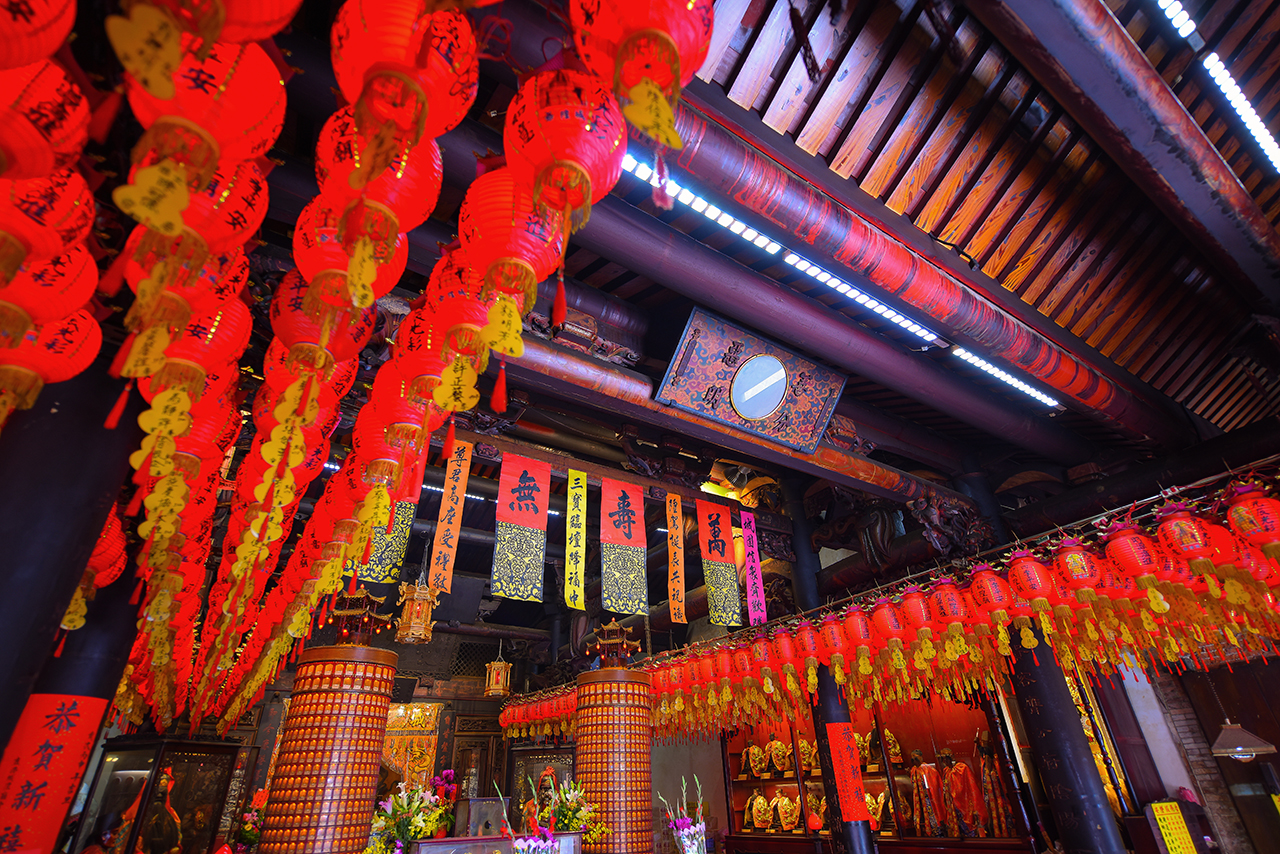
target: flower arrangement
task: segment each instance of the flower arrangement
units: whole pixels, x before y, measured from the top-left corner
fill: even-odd
[[[557,790],[553,790],[551,804],[543,808],[538,814],[538,820],[553,831],[558,829],[562,832],[582,832],[584,844],[594,844],[600,842],[610,832],[596,806],[585,799],[585,791],[571,780],[566,780]]]
[[[457,790],[458,788],[455,782],[455,772],[451,769],[445,769],[441,774],[434,777],[431,782],[432,787],[438,798],[451,804],[456,800]]]
[[[687,784],[682,776],[681,798],[675,811],[660,792],[659,797],[666,811],[669,826],[672,830],[680,850],[684,854],[698,854],[705,851],[705,835],[706,827],[703,814],[700,782],[695,774],[697,808],[696,819],[688,814],[687,805]]]
[[[242,814],[240,825],[236,834],[237,845],[248,847],[254,846],[259,842],[261,835],[260,813],[258,809],[251,807]]]
[[[419,787],[407,788],[403,782],[399,784],[398,791],[379,803],[372,822],[373,840],[365,854],[402,854],[406,843],[429,838],[449,829],[453,822],[453,801],[442,797],[438,792],[439,787],[448,786],[439,778],[435,778],[431,788]]]

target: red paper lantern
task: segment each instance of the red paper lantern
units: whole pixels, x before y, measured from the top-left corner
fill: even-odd
[[[788,629],[780,627],[772,637],[772,644],[775,656],[779,663],[781,671],[784,675],[787,689],[797,701],[801,698],[800,689],[797,683],[797,666],[801,663],[793,638]]]
[[[619,179],[626,150],[626,128],[622,112],[609,88],[598,77],[567,68],[534,73],[522,82],[507,111],[503,137],[507,163],[519,181],[532,189],[535,202],[547,211],[560,212],[571,229],[580,229],[589,217],[591,206],[609,193]]]
[[[1082,541],[1076,538],[1068,538],[1063,540],[1055,554],[1053,567],[1059,578],[1081,604],[1087,605],[1096,600],[1095,587],[1101,579],[1103,565],[1096,555],[1085,547]]]
[[[1009,610],[1013,603],[1013,593],[1009,583],[988,566],[984,564],[977,566],[971,576],[970,590],[979,609],[985,613],[994,625],[1001,626],[1005,625],[1010,621]]]
[[[863,609],[852,604],[844,613],[843,623],[845,636],[854,649],[860,675],[869,676],[872,671],[870,659],[873,652],[878,652],[878,642],[869,617]]]
[[[1158,538],[1161,544],[1173,554],[1186,560],[1193,571],[1202,574],[1211,573],[1215,569],[1212,559],[1214,550],[1209,540],[1209,534],[1205,522],[1192,514],[1184,504],[1174,503],[1161,508],[1157,514],[1160,521],[1158,528]]]
[[[378,263],[374,277],[366,289],[361,287],[348,271],[352,261],[344,247],[340,236],[341,214],[324,196],[316,196],[299,215],[293,236],[293,255],[299,271],[309,284],[304,308],[314,318],[321,322],[326,314],[334,318],[344,313],[352,315],[371,306],[375,300],[389,293],[399,280],[407,264],[408,241],[404,234],[392,234],[392,251],[385,263]]]
[[[502,168],[487,172],[472,183],[465,196],[459,214],[459,238],[471,268],[481,281],[483,296],[496,292],[513,296],[523,313],[528,313],[536,302],[538,284],[555,270],[562,255],[563,238],[560,214],[546,215],[536,208],[530,190],[517,180],[511,169]]]
[[[26,0],[15,7],[18,11],[10,11],[5,22],[4,38],[0,42],[0,69],[10,69],[30,64],[49,57],[62,45],[73,26],[76,14],[76,4],[74,0]]]
[[[159,324],[175,331],[185,327],[193,314],[204,314],[215,310],[228,300],[237,297],[248,282],[249,265],[242,248],[238,245],[217,254],[206,254],[201,239],[189,244],[184,240],[175,247],[154,239],[154,233],[137,226],[126,243],[124,279],[136,294],[144,280],[158,282],[162,291],[151,290],[148,299],[137,298],[125,318],[126,326],[134,332]],[[153,279],[151,271],[162,259],[165,263],[157,279]],[[144,241],[152,245],[152,251],[142,251]],[[205,258],[198,268],[194,266],[201,255]],[[191,256],[182,257],[187,250],[195,250]],[[167,254],[174,248],[178,250],[174,255]]]
[[[95,205],[87,184],[77,171],[61,170],[46,178],[17,181],[0,180],[0,285],[9,282],[23,264],[35,265],[67,252],[73,244],[80,243],[87,237],[95,215]]]
[[[374,420],[383,427],[388,443],[393,447],[405,447],[415,458],[426,451],[430,435],[444,423],[446,414],[432,402],[415,397],[409,390],[409,382],[400,373],[393,361],[385,365],[377,372],[370,395],[369,402]]]
[[[1009,565],[1009,584],[1016,595],[1026,600],[1035,612],[1040,613],[1048,610],[1058,600],[1052,572],[1030,552],[1019,550],[1012,553]]]
[[[57,63],[47,60],[0,72],[0,91],[6,101],[0,111],[0,178],[15,180],[45,177],[58,170],[70,167],[76,162],[86,142],[89,122],[89,107],[84,95]]]
[[[1233,484],[1225,493],[1229,504],[1226,514],[1228,523],[1237,536],[1249,544],[1258,548],[1270,559],[1280,559],[1280,500],[1267,495],[1262,484],[1255,482]]]
[[[941,578],[934,585],[929,595],[929,604],[933,623],[943,628],[943,632],[958,638],[965,634],[965,628],[972,618],[968,606],[953,580],[949,578]]]
[[[87,570],[92,572],[94,586],[100,589],[115,581],[121,574],[126,564],[126,540],[120,518],[114,506],[108,514],[103,528],[88,561]]]
[[[750,646],[753,666],[760,675],[764,693],[772,697],[774,693],[774,686],[777,681],[777,676],[772,666],[774,657],[773,648],[768,638],[762,635],[752,641]]]
[[[355,119],[365,135],[386,140],[388,152],[442,135],[457,126],[473,104],[478,88],[478,48],[470,22],[461,12],[453,10],[424,13],[423,3],[413,0],[348,0],[340,9],[331,33],[332,66],[345,100],[355,106]]]
[[[377,316],[373,308],[366,309],[356,320],[349,322],[338,322],[327,328],[314,321],[303,309],[308,283],[297,270],[291,270],[281,281],[271,305],[270,317],[274,333],[289,350],[288,367],[295,372],[318,373],[323,379],[331,375],[334,365],[355,358],[371,336]]]
[[[367,228],[377,225],[378,236],[394,238],[397,233],[409,231],[423,223],[434,209],[438,200],[442,178],[442,164],[439,146],[432,140],[399,150],[386,170],[359,189],[361,154],[368,142],[357,130],[352,107],[348,106],[334,112],[322,129],[316,147],[316,176],[322,194],[338,202],[335,206],[344,211],[361,197],[371,210],[362,215],[368,220]],[[349,248],[356,241],[349,234],[345,241]]]
[[[236,298],[227,301],[215,311],[194,317],[165,350],[166,365],[154,377],[151,387],[157,391],[169,388],[183,388],[194,401],[203,394],[206,378],[206,366],[214,367],[237,361],[246,349],[252,329],[252,319],[246,306]]]
[[[433,307],[425,306],[409,313],[401,323],[398,331],[393,360],[400,373],[409,383],[409,393],[423,402],[431,401],[433,392],[441,383],[441,378],[453,357],[444,345],[444,331]]]
[[[1156,542],[1131,525],[1117,524],[1107,534],[1105,549],[1108,558],[1117,569],[1133,578],[1138,588],[1145,590],[1155,586],[1158,580],[1156,576],[1163,566]]]
[[[493,298],[482,299],[480,280],[468,263],[468,255],[463,249],[458,248],[443,254],[432,270],[425,293],[424,310],[434,313],[434,321],[443,332],[441,346],[466,359],[477,373],[483,373],[488,363],[489,347],[482,335],[482,330],[487,326],[489,309],[493,303]]]
[[[815,695],[817,688],[817,667],[821,660],[821,647],[818,634],[813,625],[807,621],[803,621],[794,628],[793,635],[797,651],[804,664],[806,679],[805,686],[807,695]]]
[[[59,320],[29,330],[17,347],[0,348],[0,427],[4,424],[12,410],[30,408],[44,385],[68,380],[80,373],[92,363],[100,348],[102,337],[98,324],[88,312],[79,310]]]
[[[172,158],[186,169],[189,184],[194,190],[204,186],[219,163],[229,165],[264,156],[281,132],[286,102],[284,85],[276,66],[258,44],[213,44],[205,59],[187,52],[174,75],[175,95],[170,99],[157,98],[126,73],[127,96],[134,115],[146,130],[132,152],[134,164],[148,165]]]
[[[92,257],[82,244],[74,244],[68,252],[44,262],[21,268],[7,287],[0,288],[0,346],[15,346],[31,327],[55,321],[83,306],[92,296],[98,281],[98,271]]]
[[[648,78],[674,109],[683,87],[689,83],[706,58],[712,32],[714,12],[712,0],[656,0],[640,3],[623,0],[571,0],[569,7],[575,45],[582,60],[596,74],[611,84],[624,108],[632,102],[632,89]]]
[[[932,644],[934,625],[925,594],[919,587],[911,586],[906,589],[900,599],[900,611],[907,625],[913,632],[925,657],[931,660],[936,654]]]
[[[886,598],[881,598],[876,601],[871,614],[871,622],[876,631],[883,640],[885,646],[890,652],[890,663],[894,670],[905,670],[906,664],[903,654],[903,642],[908,636],[908,630],[900,610],[893,602]]]
[[[820,630],[821,649],[823,662],[828,666],[837,684],[843,685],[847,682],[845,656],[850,646],[849,641],[845,634],[842,621],[834,614],[827,614],[823,619]]]

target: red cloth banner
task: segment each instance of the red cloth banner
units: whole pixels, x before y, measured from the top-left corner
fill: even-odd
[[[740,512],[744,546],[744,569],[746,582],[749,625],[764,624],[767,620],[767,609],[765,597],[754,514],[744,510]]]
[[[866,804],[861,769],[860,754],[856,741],[857,734],[853,723],[826,723],[826,729],[831,755],[832,766],[836,780],[839,805],[842,821],[870,821],[871,815]]]
[[[550,463],[520,457],[513,454],[504,454],[497,499],[494,558],[491,579],[492,595],[528,601],[542,601],[547,512],[550,475]]]
[[[32,694],[0,760],[0,851],[39,854],[52,851],[78,788],[98,734],[108,701],[100,698],[60,694]]]
[[[696,502],[698,516],[699,536],[705,582],[708,589],[709,616],[711,624],[725,626],[741,626],[741,598],[733,552],[731,519],[729,507],[698,498]]]
[[[605,609],[620,614],[639,615],[647,612],[646,532],[645,527],[643,490],[639,486],[608,479],[601,479],[600,534],[602,561],[602,604]]]

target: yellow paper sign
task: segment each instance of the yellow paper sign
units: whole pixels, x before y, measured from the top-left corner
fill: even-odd
[[[473,444],[459,440],[454,443],[453,452],[446,465],[445,481],[432,550],[430,581],[432,587],[446,593],[451,592],[451,585],[472,454]]]
[[[481,333],[482,340],[494,351],[513,358],[518,358],[524,355],[524,344],[521,336],[522,324],[519,309],[511,297],[504,294],[498,298],[488,312],[488,323]]]
[[[348,285],[352,306],[363,309],[373,304],[375,297],[372,287],[378,273],[378,264],[373,241],[365,236],[357,241],[347,268]]]
[[[628,91],[629,102],[623,106],[624,116],[634,127],[666,146],[678,150],[683,148],[683,143],[676,131],[674,116],[670,103],[660,87],[651,78],[645,77]]]
[[[139,425],[146,433],[157,436],[175,437],[185,435],[191,426],[191,417],[189,413],[191,402],[186,392],[179,389],[168,389],[155,395],[150,408],[139,415],[137,420]]]
[[[479,377],[468,362],[461,358],[456,357],[443,374],[441,384],[433,391],[433,398],[436,404],[447,411],[464,411],[474,408],[479,402],[480,396],[474,385]]]
[[[164,353],[170,342],[170,335],[168,329],[162,326],[156,326],[145,330],[134,338],[129,354],[120,370],[123,376],[137,378],[150,376],[165,366]]]
[[[279,401],[273,410],[273,416],[278,423],[283,424],[296,422],[303,425],[309,425],[315,422],[319,412],[318,396],[313,393],[306,402],[305,410],[300,405],[306,390],[307,378],[299,378],[291,383],[280,395]]]
[[[189,195],[185,170],[174,159],[168,158],[159,163],[139,169],[135,174],[131,183],[121,185],[114,190],[112,196],[117,206],[124,212],[151,230],[169,237],[177,236],[182,230],[184,225],[182,214],[189,205]]]
[[[586,551],[587,547],[586,518],[587,497],[586,492],[587,482],[586,473],[569,469],[566,516],[565,575],[565,602],[568,607],[586,611],[584,584]]]
[[[171,100],[175,94],[173,76],[182,60],[181,31],[169,15],[155,6],[139,3],[130,8],[128,18],[115,15],[107,17],[105,27],[111,46],[124,67],[152,96],[165,100]]]
[[[1191,837],[1184,818],[1177,803],[1170,802],[1152,803],[1150,807],[1168,854],[1194,854],[1197,850]]]

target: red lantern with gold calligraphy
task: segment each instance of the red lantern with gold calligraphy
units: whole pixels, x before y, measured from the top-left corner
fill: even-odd
[[[1058,601],[1056,588],[1051,571],[1029,551],[1019,550],[1012,554],[1009,563],[1009,584],[1015,594],[1026,601],[1034,613],[1041,615],[1041,626],[1047,634],[1052,634],[1055,630],[1046,615]]]
[[[436,138],[454,128],[471,108],[478,90],[478,47],[469,19],[457,10],[425,12],[423,3],[414,0],[347,0],[339,11],[331,32],[331,57],[336,79],[346,101],[354,105],[356,122],[366,136],[384,141],[387,151],[417,144],[420,140]]]
[[[647,80],[674,109],[683,87],[689,83],[706,58],[712,32],[714,11],[712,0],[655,0],[638,4],[621,0],[571,0],[569,7],[575,46],[584,63],[596,74],[611,83],[624,109],[641,95],[633,91]]]
[[[30,328],[58,320],[84,305],[92,296],[98,281],[98,271],[92,257],[82,244],[74,244],[68,252],[41,263],[22,268],[7,287],[0,288],[0,346],[16,346]]]
[[[772,644],[775,657],[778,661],[788,690],[796,701],[801,699],[800,689],[797,683],[797,668],[803,665],[795,646],[794,639],[788,628],[780,627],[772,637]]]
[[[900,599],[899,609],[905,622],[914,635],[926,659],[932,659],[936,654],[932,642],[935,628],[924,592],[918,587],[913,585],[906,589]]]
[[[376,312],[372,307],[367,309],[351,322],[338,321],[332,325],[322,325],[311,318],[303,309],[308,283],[297,270],[291,270],[281,281],[271,305],[270,317],[274,333],[289,350],[288,367],[295,372],[315,372],[324,377],[329,376],[335,364],[355,358],[368,341],[376,323]]]
[[[871,614],[871,622],[879,636],[883,639],[885,648],[889,650],[891,667],[896,670],[905,669],[906,665],[903,650],[904,640],[908,639],[908,629],[900,610],[892,601],[886,598],[881,598],[876,601]]]
[[[1192,514],[1186,504],[1174,503],[1162,507],[1157,513],[1159,519],[1158,538],[1161,544],[1173,554],[1186,560],[1193,571],[1201,574],[1212,573],[1215,568],[1212,558],[1214,551],[1205,522]]]
[[[84,95],[58,64],[47,60],[0,72],[0,91],[3,102],[0,112],[0,178],[15,180],[45,177],[57,170],[71,167],[77,160],[87,140],[90,108]]]
[[[375,273],[365,288],[355,277],[350,267],[352,260],[343,245],[341,237],[342,213],[325,196],[317,196],[306,205],[298,217],[293,236],[293,255],[299,271],[309,284],[304,309],[321,323],[325,315],[335,318],[344,313],[353,316],[389,292],[399,280],[407,265],[408,243],[405,234],[392,234],[390,254],[384,263],[377,263]]]
[[[1008,582],[987,565],[981,563],[972,571],[970,590],[978,606],[993,624],[1000,626],[1008,625],[1010,619],[1009,611],[1013,603],[1013,592]]]
[[[49,57],[61,46],[70,32],[76,17],[76,0],[25,0],[8,13],[9,19],[5,23],[4,37],[0,42],[0,69],[9,69],[30,64]]]
[[[46,178],[17,181],[0,180],[0,286],[10,281],[23,264],[34,265],[51,259],[68,251],[72,245],[81,242],[87,237],[95,215],[95,204],[86,182],[76,170],[61,170]]]
[[[134,164],[151,165],[170,158],[184,167],[189,185],[196,190],[207,184],[219,163],[231,165],[263,156],[275,141],[283,125],[286,104],[285,89],[278,70],[261,46],[250,44],[214,44],[205,58],[187,52],[173,77],[175,96],[169,100],[157,97],[126,73],[128,100],[135,116],[146,130],[132,152]]]
[[[845,634],[842,622],[836,614],[827,614],[822,621],[820,630],[821,648],[823,662],[829,667],[837,685],[843,685],[847,682],[845,656],[849,648],[849,641]]]
[[[194,317],[165,350],[165,365],[152,380],[151,388],[157,391],[168,388],[183,388],[193,400],[200,398],[205,385],[206,369],[237,361],[247,347],[252,328],[252,319],[246,306],[237,299],[230,299],[212,312]]]
[[[431,401],[433,390],[440,385],[442,375],[452,359],[444,343],[444,331],[433,307],[425,306],[409,313],[400,324],[393,359],[397,368],[408,383],[408,390],[411,395],[424,401]]]
[[[482,299],[479,278],[469,264],[468,254],[462,248],[456,248],[443,254],[432,270],[425,293],[424,308],[433,312],[435,321],[443,332],[442,346],[466,359],[477,373],[483,373],[488,363],[489,347],[481,334],[488,322],[488,313],[494,298]]]
[[[966,627],[972,619],[966,602],[951,578],[939,578],[929,593],[929,605],[934,624],[940,626],[943,632],[957,638],[964,636]]]
[[[507,110],[503,139],[507,162],[519,181],[533,190],[534,201],[544,209],[561,213],[568,227],[577,230],[589,219],[591,206],[609,193],[620,177],[626,149],[626,123],[611,90],[596,76],[569,69],[542,71],[525,78]]]
[[[777,676],[773,669],[773,648],[768,638],[762,635],[755,638],[750,646],[753,665],[759,673],[764,693],[774,699],[775,691],[774,687],[777,682]]]
[[[467,260],[482,285],[482,294],[500,293],[512,296],[524,314],[532,309],[537,296],[537,285],[556,269],[562,254],[563,239],[560,214],[547,215],[536,208],[531,191],[518,181],[509,167],[488,171],[474,181],[467,191],[459,213],[459,239],[467,255]]]
[[[1226,514],[1228,523],[1235,534],[1249,544],[1258,548],[1270,559],[1280,559],[1280,500],[1266,494],[1265,486],[1256,482],[1234,483],[1225,493],[1229,505]]]
[[[850,605],[844,613],[843,624],[845,636],[854,650],[859,675],[868,676],[872,671],[870,660],[873,653],[878,653],[881,645],[873,630],[870,618],[863,609],[855,605]]]
[[[44,385],[69,380],[89,366],[99,353],[102,337],[98,324],[88,312],[79,310],[59,320],[29,330],[15,348],[0,348],[0,427],[14,409],[30,409]]]

